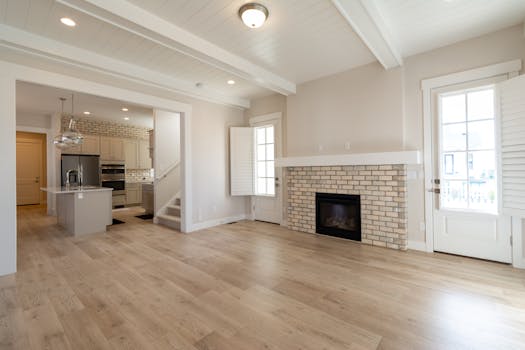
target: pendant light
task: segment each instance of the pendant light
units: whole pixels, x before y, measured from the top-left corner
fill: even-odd
[[[63,133],[56,136],[53,141],[56,147],[63,149],[71,146],[78,145],[83,143],[83,137],[81,133],[77,131],[75,127],[76,123],[74,119],[74,94],[72,94],[71,112],[68,129],[63,132]],[[64,102],[67,100],[64,98],[60,98],[61,104],[61,117],[65,116],[64,115]]]

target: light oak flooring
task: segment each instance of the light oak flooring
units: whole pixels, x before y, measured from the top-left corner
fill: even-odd
[[[294,232],[275,225],[256,222],[239,222],[185,235],[132,217],[138,210],[119,211],[114,215],[128,223],[114,226],[105,234],[95,234],[80,238],[69,237],[55,225],[55,218],[44,216],[44,208],[19,208],[18,274],[0,278],[0,349],[182,349],[186,350],[331,349],[525,349],[525,272],[506,265],[447,255],[396,251],[363,245],[343,240]]]

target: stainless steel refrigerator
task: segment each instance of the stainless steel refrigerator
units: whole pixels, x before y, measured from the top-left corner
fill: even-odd
[[[100,174],[99,155],[62,155],[61,160],[61,182],[62,186],[65,186],[67,179],[67,174],[69,170],[73,170],[69,172],[69,184],[72,186],[76,186],[80,185],[80,178],[79,174],[81,174],[82,186],[100,186]]]

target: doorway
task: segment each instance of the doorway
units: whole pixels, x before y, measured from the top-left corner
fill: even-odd
[[[47,150],[46,134],[23,132],[16,132],[16,188],[17,206],[24,205],[34,205],[45,204],[47,195],[39,189],[47,186],[47,164],[46,160]]]
[[[282,188],[280,184],[282,177],[282,167],[275,167],[275,158],[281,157],[282,153],[281,122],[280,114],[272,114],[267,116],[255,117],[250,119],[250,126],[254,128],[255,154],[255,190],[252,199],[252,204],[253,216],[255,220],[263,221],[273,223],[280,224],[282,219]]]
[[[505,77],[477,81],[466,84],[452,85],[434,90],[432,95],[433,127],[432,157],[433,161],[433,194],[432,207],[434,242],[434,251],[449,253],[509,263],[512,261],[510,236],[511,232],[510,219],[501,214],[501,183],[499,153],[500,141],[498,135],[499,125],[496,83]]]

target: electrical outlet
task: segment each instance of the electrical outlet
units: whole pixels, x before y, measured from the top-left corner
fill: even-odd
[[[348,141],[346,142],[345,142],[344,146],[345,150],[350,150],[350,142]]]
[[[420,222],[420,231],[424,231],[426,230],[426,226],[425,222]]]

